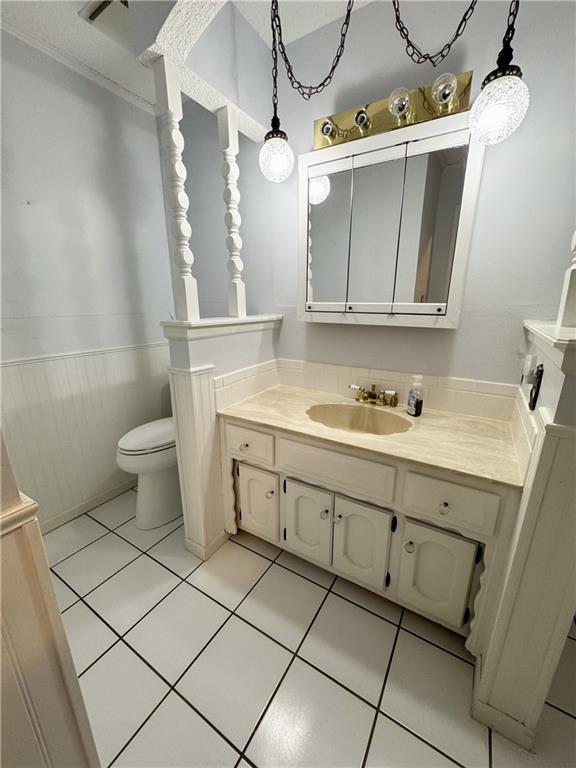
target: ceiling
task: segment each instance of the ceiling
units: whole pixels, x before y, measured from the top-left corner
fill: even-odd
[[[289,44],[322,27],[344,17],[347,5],[346,0],[280,0],[279,7],[284,43]],[[270,3],[266,0],[233,0],[234,4],[239,11],[269,47],[271,43],[270,22]],[[355,0],[354,11],[358,9],[375,0]]]

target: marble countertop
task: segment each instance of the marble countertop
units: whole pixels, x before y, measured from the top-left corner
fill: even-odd
[[[340,397],[327,392],[280,385],[269,389],[238,403],[219,410],[219,414],[246,422],[252,425],[279,429],[295,435],[304,435],[320,440],[443,469],[516,487],[523,487],[523,480],[509,422],[427,409],[425,402],[423,414],[417,418],[408,417],[403,407],[384,409],[409,419],[413,425],[407,432],[383,436],[332,428],[311,420],[306,411],[313,405],[324,403],[354,403],[353,399]],[[373,408],[377,406],[357,404],[357,407]]]

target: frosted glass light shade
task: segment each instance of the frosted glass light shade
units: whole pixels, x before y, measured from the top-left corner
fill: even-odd
[[[267,180],[277,183],[282,182],[288,178],[293,170],[294,162],[294,154],[286,139],[276,137],[272,137],[265,141],[259,153],[259,164],[261,171]]]
[[[472,137],[477,141],[486,145],[491,145],[501,142],[510,136],[522,122],[526,114],[529,104],[529,89],[520,77],[513,75],[506,75],[497,78],[485,86],[474,103],[470,115],[470,128]]]
[[[326,200],[330,193],[330,181],[328,176],[324,175],[324,176],[315,177],[309,180],[309,203],[312,205],[317,205],[322,203]]]

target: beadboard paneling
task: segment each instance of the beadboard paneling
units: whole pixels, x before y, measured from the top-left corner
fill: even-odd
[[[19,488],[40,503],[39,518],[43,530],[48,530],[134,485],[136,478],[117,469],[115,460],[117,440],[128,430],[141,424],[170,414],[170,399],[167,369],[169,362],[168,345],[163,343],[7,362],[2,365],[2,427]]]

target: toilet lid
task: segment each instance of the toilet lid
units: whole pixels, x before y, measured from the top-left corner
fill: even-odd
[[[150,422],[132,430],[122,437],[118,443],[118,448],[121,453],[140,453],[153,452],[173,447],[175,443],[176,434],[174,421],[171,417]]]

